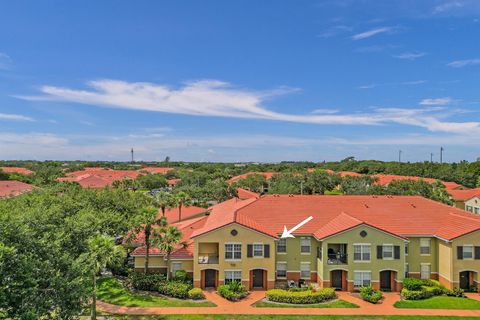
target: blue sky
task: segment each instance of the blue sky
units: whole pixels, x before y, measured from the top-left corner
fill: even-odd
[[[135,148],[137,160],[162,160],[168,155],[174,160],[197,161],[228,161],[337,160],[352,155],[359,159],[397,160],[400,149],[404,161],[422,161],[430,158],[431,151],[437,160],[440,146],[444,147],[446,161],[475,160],[480,154],[480,0],[375,1],[358,0],[312,1],[20,1],[2,2],[0,13],[0,159],[128,160],[130,147]]]

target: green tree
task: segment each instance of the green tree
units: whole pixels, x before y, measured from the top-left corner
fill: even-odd
[[[124,258],[125,254],[123,247],[115,245],[113,238],[102,235],[97,235],[88,241],[88,252],[82,257],[85,264],[91,274],[92,286],[91,320],[96,320],[96,289],[97,275],[110,264],[120,261]]]
[[[144,174],[146,175],[141,175],[136,179],[140,186],[146,189],[152,190],[155,189],[159,189],[164,187],[167,185],[167,181],[164,175],[162,174]]]
[[[237,186],[244,188],[257,193],[263,193],[266,186],[268,185],[266,179],[263,175],[259,174],[251,174],[247,176],[247,177],[236,182]]]
[[[113,182],[113,187],[125,190],[130,190],[134,191],[138,190],[141,186],[140,182],[135,179],[127,178],[123,178],[125,179],[118,180]]]
[[[175,200],[174,196],[170,193],[163,191],[157,192],[154,197],[156,205],[160,208],[162,212],[162,215],[164,218],[166,209],[174,206],[175,204]]]
[[[155,245],[159,248],[160,251],[164,252],[167,262],[168,269],[167,276],[167,280],[171,279],[170,278],[170,257],[173,251],[180,245],[184,247],[188,246],[187,242],[182,241],[182,233],[177,227],[173,226],[164,226],[159,229],[154,241]]]
[[[191,205],[191,197],[186,193],[182,191],[180,191],[174,195],[174,202],[177,207],[178,207],[179,213],[179,222],[182,218],[181,215],[183,207]]]

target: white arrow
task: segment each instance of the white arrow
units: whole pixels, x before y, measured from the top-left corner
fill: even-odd
[[[289,230],[288,231],[286,226],[284,226],[284,230],[282,235],[281,238],[294,238],[294,237],[291,233],[293,232],[308,222],[314,218],[311,216],[310,216],[304,220],[291,229]]]

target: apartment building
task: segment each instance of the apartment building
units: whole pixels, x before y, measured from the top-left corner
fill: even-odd
[[[203,288],[213,287],[232,281],[241,281],[250,289],[269,289],[285,285],[290,281],[297,283],[313,283],[321,287],[333,287],[340,290],[353,291],[368,284],[385,291],[400,291],[404,277],[413,277],[437,279],[448,288],[458,287],[467,288],[479,281],[478,274],[480,267],[480,217],[465,211],[420,197],[412,196],[336,196],[269,195],[245,200],[231,199],[210,208],[209,216],[196,219],[193,227],[183,223],[190,246],[176,257],[172,257],[172,266],[164,266],[165,273],[169,269],[184,269],[191,273],[195,286]],[[311,220],[293,232],[294,238],[282,239],[281,235],[284,228],[290,229],[310,216]],[[141,267],[141,248],[137,248],[134,253],[137,267]],[[157,252],[159,260],[164,260],[161,252]]]

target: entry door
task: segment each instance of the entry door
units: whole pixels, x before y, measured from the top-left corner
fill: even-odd
[[[339,290],[342,290],[342,277],[343,273],[342,270],[335,270],[331,272],[332,280],[331,278],[332,283],[332,287]]]
[[[464,272],[460,272],[460,288],[463,289],[469,289],[470,280],[469,277],[469,271],[462,271]]]
[[[207,269],[206,271],[205,269],[205,287],[208,288],[214,288],[216,284],[216,270],[211,269]]]
[[[391,291],[391,271],[384,271],[380,272],[380,289],[383,291]]]
[[[263,288],[264,284],[264,280],[263,277],[264,271],[259,269],[255,269],[254,271],[253,269],[253,287],[256,288]]]

